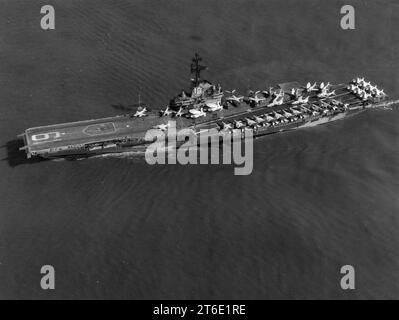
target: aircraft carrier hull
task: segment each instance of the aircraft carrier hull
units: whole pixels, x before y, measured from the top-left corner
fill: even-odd
[[[221,123],[239,121],[247,121],[246,119],[271,113],[282,112],[293,108],[292,101],[285,102],[281,105],[270,107],[270,100],[259,104],[255,107],[251,107],[247,102],[243,102],[236,106],[231,105],[226,109],[216,112],[209,113],[206,117],[195,119],[168,116],[162,117],[155,113],[151,113],[140,119],[129,114],[106,118],[38,127],[28,129],[22,134],[25,144],[22,149],[27,153],[27,157],[37,156],[45,158],[80,158],[111,153],[120,153],[128,151],[141,150],[154,141],[154,137],[148,134],[149,130],[161,124],[166,124],[170,121],[175,121],[177,131],[183,128],[190,129],[193,133],[197,134],[209,131],[220,136],[233,133],[239,131],[252,130],[255,137],[291,130],[315,126],[344,118],[349,115],[363,111],[367,109],[386,105],[390,103],[387,98],[376,102],[363,102],[345,89],[347,85],[338,85],[334,87],[336,95],[332,98],[348,104],[346,108],[325,109],[295,117],[279,117],[273,121],[263,122],[258,125],[225,131],[221,129]],[[323,99],[312,96],[308,104],[313,105]],[[287,84],[283,84],[279,87],[287,87]]]

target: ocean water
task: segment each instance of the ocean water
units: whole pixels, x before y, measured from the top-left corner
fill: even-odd
[[[27,127],[114,115],[122,112],[114,106],[135,104],[139,93],[144,101],[155,108],[165,105],[171,97],[188,85],[190,60],[194,52],[199,52],[208,66],[206,77],[228,89],[235,88],[240,92],[288,81],[326,81],[342,83],[360,74],[381,86],[394,98],[399,97],[398,71],[399,5],[393,1],[354,1],[357,29],[344,31],[339,26],[341,1],[186,1],[52,1],[56,12],[56,30],[40,30],[40,8],[46,1],[20,1],[2,0],[0,4],[0,229],[0,298],[50,299],[365,299],[399,298],[398,109],[369,111],[343,120],[317,127],[256,139],[254,143],[254,169],[250,176],[235,176],[229,165],[147,166],[142,156],[108,157],[77,161],[26,162],[17,149],[16,136]],[[56,290],[46,292],[40,288],[40,268],[48,263],[56,269]],[[340,287],[340,267],[351,264],[356,270],[356,290],[343,291]]]

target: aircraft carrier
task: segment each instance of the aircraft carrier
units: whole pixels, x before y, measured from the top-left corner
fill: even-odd
[[[317,125],[344,118],[349,115],[372,108],[383,107],[398,102],[389,99],[383,90],[362,78],[357,77],[347,84],[313,83],[302,85],[296,82],[284,83],[257,91],[250,91],[245,95],[239,95],[234,90],[224,91],[220,85],[201,79],[201,72],[207,68],[200,64],[202,59],[196,54],[191,63],[191,72],[193,76],[189,91],[183,91],[171,100],[166,110],[152,111],[142,106],[135,112],[111,117],[36,127],[27,129],[20,137],[24,140],[24,146],[20,149],[25,151],[28,158],[33,156],[47,158],[76,158],[111,153],[120,153],[145,147],[157,138],[145,136],[149,129],[156,129],[167,133],[170,121],[175,121],[177,130],[185,128],[191,130],[196,135],[206,132],[216,132],[220,137],[251,130],[254,136],[258,136]]]

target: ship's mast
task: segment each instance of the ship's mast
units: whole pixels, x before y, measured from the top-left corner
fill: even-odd
[[[201,62],[202,60],[198,54],[199,53],[195,53],[195,57],[192,59],[191,68],[191,73],[194,73],[195,75],[195,79],[194,77],[193,84],[194,86],[198,86],[200,78],[200,73],[201,71],[206,69],[208,67],[199,64],[200,60]]]

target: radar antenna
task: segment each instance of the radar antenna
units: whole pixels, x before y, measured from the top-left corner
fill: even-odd
[[[202,61],[202,58],[197,54],[199,53],[195,53],[195,57],[192,59],[191,68],[191,73],[194,73],[195,75],[195,79],[194,77],[193,82],[194,86],[198,86],[200,78],[200,72],[203,70],[207,69],[207,67],[199,64],[200,61]]]

